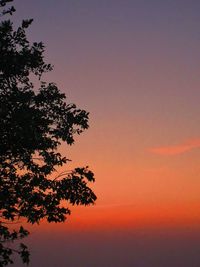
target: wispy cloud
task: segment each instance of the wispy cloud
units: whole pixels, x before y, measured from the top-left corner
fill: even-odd
[[[166,146],[162,147],[157,147],[151,148],[148,150],[152,153],[162,155],[176,155],[184,153],[189,151],[195,148],[199,148],[200,146],[200,138],[195,138],[197,139],[190,139],[183,142],[179,144],[175,145]]]

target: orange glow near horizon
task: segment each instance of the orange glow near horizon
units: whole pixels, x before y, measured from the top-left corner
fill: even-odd
[[[72,169],[76,166],[83,166],[86,158],[90,165],[91,169],[95,171],[96,182],[91,185],[98,197],[96,205],[85,208],[74,208],[68,221],[61,228],[64,232],[65,227],[75,229],[108,229],[112,228],[117,229],[128,229],[144,227],[158,228],[167,227],[183,227],[187,226],[196,227],[200,224],[200,196],[199,192],[200,184],[200,169],[198,163],[199,151],[187,151],[183,154],[168,154],[167,158],[160,155],[149,153],[145,146],[141,149],[142,143],[139,149],[136,145],[132,155],[125,147],[119,143],[117,148],[122,154],[112,153],[116,150],[115,143],[112,139],[108,147],[104,146],[100,147],[96,145],[97,149],[94,151],[93,143],[91,145],[86,133],[82,140],[78,141],[78,144],[71,148],[70,158],[74,159],[67,168]],[[197,139],[186,142],[195,148],[198,144]],[[84,159],[79,151],[85,151]],[[62,151],[65,152],[64,146]],[[98,142],[102,142],[100,138]]]
[[[43,233],[51,231],[55,231],[59,233],[71,231],[95,231],[108,231],[110,232],[118,230],[123,231],[132,231],[142,229],[156,230],[163,229],[187,229],[200,230],[200,205],[197,205],[189,203],[191,204],[177,205],[169,204],[168,206],[164,205],[150,206],[145,205],[140,207],[128,206],[116,206],[118,205],[108,207],[104,206],[99,207],[75,208],[72,209],[72,215],[68,217],[66,222],[58,224],[52,223],[48,223],[45,221],[41,222],[39,228]],[[34,225],[33,227],[27,226],[32,233],[37,225]]]

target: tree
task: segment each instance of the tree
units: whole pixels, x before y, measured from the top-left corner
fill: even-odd
[[[67,104],[65,94],[61,93],[55,83],[46,83],[41,81],[42,74],[52,70],[52,66],[44,62],[44,46],[42,42],[30,44],[26,36],[26,29],[32,24],[32,20],[22,20],[21,26],[15,30],[10,20],[2,20],[0,24],[0,267],[13,262],[12,255],[15,251],[20,255],[24,263],[29,263],[29,252],[27,247],[23,244],[13,248],[10,244],[25,237],[30,233],[21,226],[15,231],[9,227],[11,223],[23,218],[33,224],[45,219],[49,222],[63,222],[70,213],[69,205],[89,205],[95,202],[96,196],[88,186],[88,182],[94,182],[94,175],[87,167],[77,168],[70,172],[64,172],[53,179],[52,175],[56,169],[69,161],[59,153],[58,149],[62,141],[71,146],[74,142],[74,135],[82,133],[88,126],[88,112],[79,109],[73,104]],[[14,7],[8,8],[7,4],[13,0],[0,0],[1,16],[10,15],[15,11]],[[36,90],[31,79],[32,74],[36,76],[40,83],[40,87]],[[63,204],[64,200],[68,205]]]

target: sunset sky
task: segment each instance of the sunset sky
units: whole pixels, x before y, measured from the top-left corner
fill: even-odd
[[[196,267],[200,266],[200,174],[200,39],[200,1],[192,0],[61,0],[37,0],[33,1],[15,0],[15,6],[17,10],[12,19],[19,24],[22,18],[34,18],[34,22],[27,33],[31,41],[43,41],[46,46],[46,60],[54,65],[54,71],[43,76],[43,80],[55,82],[62,91],[66,93],[69,102],[90,112],[90,129],[77,138],[73,147],[61,146],[62,153],[72,160],[68,167],[89,165],[95,174],[96,182],[92,185],[98,198],[96,205],[92,207],[74,209],[68,222],[59,226],[43,224],[32,235],[29,242],[33,250],[33,259],[30,266],[66,267]],[[40,266],[41,255],[45,255],[48,265],[44,260]],[[100,252],[104,260],[100,260]]]

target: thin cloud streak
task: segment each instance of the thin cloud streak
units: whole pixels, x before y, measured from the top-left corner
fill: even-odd
[[[182,143],[176,145],[160,147],[157,147],[149,149],[150,152],[154,154],[165,155],[177,155],[185,153],[191,151],[192,149],[199,148],[200,146],[200,138],[195,138],[197,139],[191,139],[187,140]]]

